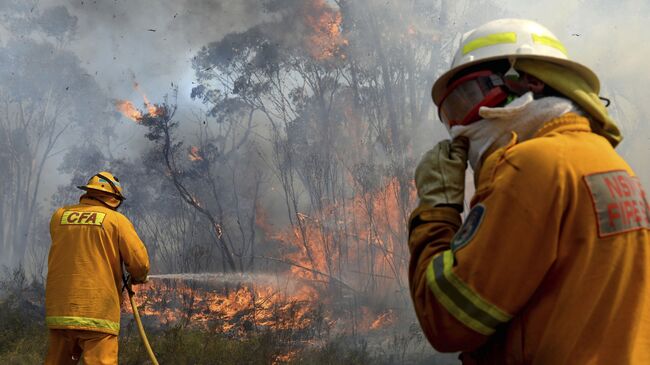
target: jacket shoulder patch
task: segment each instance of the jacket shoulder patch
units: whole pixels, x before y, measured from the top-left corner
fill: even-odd
[[[81,211],[67,210],[62,213],[60,224],[63,225],[90,225],[101,226],[105,218],[106,214],[101,212],[85,211]]]
[[[478,204],[472,208],[458,232],[454,236],[451,242],[451,248],[453,252],[458,250],[468,244],[475,235],[478,228],[482,222],[487,208],[482,204]]]
[[[648,204],[646,194],[639,179],[630,175],[624,170],[605,171],[584,176],[584,180],[587,186],[591,196],[598,227],[598,233],[601,238],[621,233],[643,229],[650,229],[650,208]]]

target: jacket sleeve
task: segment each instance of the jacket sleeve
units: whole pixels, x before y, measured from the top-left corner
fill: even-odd
[[[409,267],[409,279],[411,295],[418,320],[427,338],[436,350],[443,352],[466,351],[472,350],[484,343],[487,337],[468,328],[458,320],[438,302],[433,292],[429,286],[426,273],[433,257],[449,249],[451,240],[461,224],[461,218],[456,209],[448,207],[438,208],[432,208],[421,205],[411,215],[409,221],[409,247],[411,255]]]
[[[132,277],[137,282],[141,282],[145,280],[149,271],[149,260],[146,248],[136,232],[131,222],[126,217],[121,216],[119,228],[119,248],[121,257],[125,264],[127,270]]]
[[[440,351],[472,351],[486,341],[499,327],[504,326],[521,310],[539,286],[555,259],[565,197],[555,158],[534,149],[534,143],[518,145],[496,157],[499,161],[484,172],[489,176],[488,183],[480,187],[473,200],[473,206],[460,229],[457,222],[461,219],[434,207],[430,212],[416,210],[412,215],[409,244],[412,254],[410,272],[411,291],[420,322],[431,343]],[[413,224],[415,218],[419,224]]]

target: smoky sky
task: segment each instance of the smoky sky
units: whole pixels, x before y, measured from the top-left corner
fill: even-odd
[[[110,99],[132,99],[136,104],[142,102],[140,95],[133,88],[133,81],[138,82],[141,88],[154,102],[170,91],[172,83],[179,86],[179,108],[201,108],[200,104],[189,99],[194,79],[191,61],[201,47],[215,41],[232,32],[241,32],[273,17],[258,0],[223,0],[219,1],[195,0],[114,0],[110,1],[98,0],[45,0],[37,4],[42,10],[62,4],[77,20],[77,31],[73,39],[62,46],[78,56],[90,75],[94,77]],[[458,39],[460,33],[479,25],[486,20],[504,17],[521,17],[538,21],[552,30],[568,48],[571,57],[593,69],[601,80],[603,96],[611,98],[614,105],[610,110],[621,126],[625,139],[618,151],[631,163],[646,185],[650,185],[650,168],[644,160],[650,149],[648,145],[648,128],[642,120],[648,109],[646,84],[650,76],[650,71],[646,65],[650,56],[650,45],[644,40],[650,15],[650,4],[644,0],[612,1],[555,0],[531,1],[502,0],[497,2],[487,1],[444,1],[452,11],[444,23],[432,17],[429,24],[418,24],[419,28],[431,26],[431,31],[448,44]],[[425,131],[431,134],[430,143],[445,137],[444,130],[438,126]],[[127,135],[143,134],[141,130],[128,121],[121,120]],[[375,1],[373,7],[399,7],[400,1]],[[10,35],[0,27],[0,39],[4,44]],[[442,0],[431,1],[432,8],[441,7]],[[431,123],[436,124],[434,110],[431,104]],[[124,149],[128,152],[133,144],[126,143]],[[441,55],[441,59],[450,60],[450,55]]]
[[[117,98],[137,98],[138,94],[133,90],[132,81],[136,79],[145,93],[155,100],[169,91],[171,82],[180,85],[180,97],[188,96],[192,79],[191,59],[201,46],[218,39],[230,32],[242,31],[262,20],[266,14],[264,10],[255,0],[187,1],[166,0],[158,1],[129,0],[109,1],[69,1],[49,0],[44,3],[66,5],[71,13],[78,18],[78,36],[69,47],[84,61],[87,68],[105,88],[109,94]]]

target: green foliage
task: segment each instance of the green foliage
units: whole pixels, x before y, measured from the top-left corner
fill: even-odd
[[[423,354],[407,357],[401,356],[371,347],[358,337],[342,336],[329,339],[319,346],[312,344],[291,342],[281,333],[269,331],[243,337],[236,337],[188,327],[177,326],[155,331],[149,330],[148,336],[160,364],[191,365],[209,365],[213,364],[228,365],[262,364],[319,365],[387,365],[394,364],[417,365],[456,364],[447,358]],[[0,364],[38,364],[43,362],[47,349],[47,341],[48,331],[41,319],[31,318],[7,300],[3,300],[0,304]],[[150,363],[136,329],[132,324],[122,329],[119,340],[119,364],[124,365],[141,365]]]
[[[350,341],[350,338],[344,337],[339,337],[330,341],[322,347],[307,349],[301,353],[293,360],[288,363],[294,365],[299,365],[316,364],[329,365],[346,364],[351,365],[374,364],[383,364],[382,360],[374,357],[369,353],[366,341]]]
[[[286,331],[278,330],[268,330],[240,337],[178,325],[157,330],[149,330],[148,336],[160,363],[181,365],[220,364],[226,365],[283,363],[280,359],[287,354],[295,354],[291,358],[292,364],[377,364],[370,355],[365,345],[349,345],[348,342],[356,344],[343,338],[336,338],[330,343],[326,343],[322,348],[294,341]],[[0,364],[37,364],[43,362],[47,349],[48,331],[44,324],[43,303],[34,303],[32,299],[43,298],[42,287],[28,284],[22,271],[19,269],[12,273],[6,273],[6,279],[0,282]],[[119,339],[119,363],[126,365],[148,364],[149,361],[134,324],[131,320],[128,325],[123,327]]]
[[[211,333],[207,331],[177,326],[153,334],[149,337],[160,364],[222,364],[226,365],[247,364],[271,364],[276,357],[285,353],[287,345],[277,339],[273,333],[269,332],[245,338],[231,338],[222,334]],[[147,363],[147,356],[135,330],[129,335],[123,335],[120,339],[120,364],[142,364]]]

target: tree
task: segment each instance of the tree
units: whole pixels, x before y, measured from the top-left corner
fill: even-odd
[[[2,15],[8,29],[13,32],[13,37],[0,50],[0,112],[0,154],[3,173],[0,179],[0,243],[5,264],[22,262],[27,247],[36,240],[32,230],[35,220],[50,215],[41,211],[42,192],[44,181],[45,167],[52,158],[63,151],[64,139],[73,135],[78,126],[90,131],[97,118],[101,118],[108,105],[107,100],[94,80],[83,70],[77,57],[61,48],[62,44],[73,35],[76,25],[76,19],[68,14],[64,7],[50,8],[41,13],[37,5],[11,1],[4,4]],[[52,44],[49,39],[56,39],[57,45]]]
[[[257,167],[254,157],[255,145],[248,142],[252,127],[252,114],[248,113],[246,124],[239,124],[240,118],[245,116],[241,105],[223,98],[220,105],[228,112],[214,111],[210,114],[216,118],[214,125],[209,125],[199,118],[199,133],[195,145],[187,146],[176,136],[180,122],[175,120],[176,113],[175,90],[170,101],[166,100],[163,104],[155,106],[155,111],[147,113],[136,121],[148,128],[147,138],[154,143],[147,157],[152,167],[170,183],[185,206],[173,216],[179,229],[186,229],[189,221],[207,228],[222,265],[208,268],[226,271],[245,271],[254,264],[256,238],[255,217],[263,175]],[[149,230],[162,233],[161,227],[150,220]],[[160,249],[180,251],[173,243]],[[201,255],[194,253],[194,260],[202,260]],[[186,252],[192,251],[192,247],[185,247]],[[203,252],[212,255],[212,249]]]
[[[410,173],[414,160],[406,131],[421,126],[430,105],[428,93],[431,76],[424,77],[432,68],[435,39],[429,33],[421,33],[419,25],[427,15],[418,2],[385,10],[370,1],[354,2],[339,2],[339,8],[333,8],[324,1],[290,2],[266,1],[265,6],[275,17],[244,32],[231,34],[203,48],[192,63],[199,82],[192,95],[202,99],[210,109],[225,112],[220,100],[230,100],[244,106],[266,123],[270,137],[270,152],[265,160],[282,188],[290,230],[295,250],[299,251],[291,263],[308,268],[313,279],[322,276],[338,280],[351,276],[347,267],[352,263],[373,281],[377,275],[392,276],[401,288],[406,259],[403,247],[392,244],[405,240],[406,233],[404,224],[385,230],[377,225],[385,220],[373,199],[386,195],[386,191],[396,195],[398,219],[405,222],[408,209],[414,201]],[[366,200],[364,218],[355,220],[355,207]],[[413,19],[414,24],[405,23],[403,19]]]
[[[79,60],[68,52],[57,50],[49,44],[32,41],[12,42],[0,51],[0,64],[10,65],[0,71],[0,103],[2,111],[0,118],[0,153],[3,157],[3,168],[0,210],[2,221],[0,228],[4,252],[10,253],[7,257],[12,262],[20,262],[29,241],[33,221],[40,208],[38,203],[44,169],[48,161],[61,151],[62,138],[75,127],[94,122],[85,118],[92,114],[89,110],[102,110],[101,103],[105,99],[93,79],[87,77],[85,72],[79,65]]]

